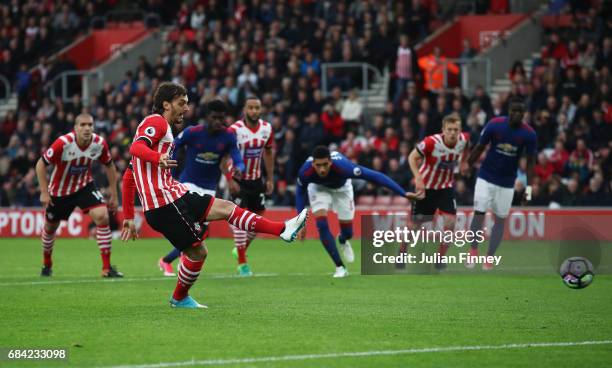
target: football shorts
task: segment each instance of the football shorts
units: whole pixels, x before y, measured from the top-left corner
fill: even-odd
[[[354,195],[352,183],[351,179],[347,179],[346,183],[341,187],[336,189],[313,183],[309,184],[307,189],[311,210],[314,213],[320,210],[333,211],[337,214],[339,220],[344,221],[353,220],[355,212]]]

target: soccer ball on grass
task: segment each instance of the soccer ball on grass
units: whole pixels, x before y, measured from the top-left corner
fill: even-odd
[[[572,257],[565,260],[560,267],[560,275],[562,278],[565,285],[573,289],[581,289],[590,285],[594,278],[593,267],[590,261],[583,257]]]

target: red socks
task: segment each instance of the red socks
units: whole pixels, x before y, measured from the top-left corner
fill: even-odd
[[[247,231],[239,229],[232,225],[231,227],[233,231],[235,244],[238,256],[238,264],[243,264],[247,262],[246,258],[247,240]]]
[[[100,250],[102,262],[102,269],[106,270],[110,269],[111,245],[112,234],[109,225],[103,226],[97,226],[96,235],[98,246]]]
[[[178,277],[177,284],[175,290],[173,294],[173,298],[178,301],[184,299],[188,294],[189,289],[197,279],[204,264],[204,260],[198,261],[194,261],[190,259],[185,255],[181,257],[181,261],[178,270]]]
[[[265,233],[279,236],[284,229],[284,222],[279,222],[271,221],[254,213],[236,206],[227,219],[227,222],[242,230],[253,232]]]
[[[52,254],[55,238],[55,233],[49,233],[43,228],[41,239],[42,246],[43,250],[43,265],[48,267],[52,267]]]

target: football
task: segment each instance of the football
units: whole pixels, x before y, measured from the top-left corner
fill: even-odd
[[[581,289],[587,287],[593,282],[594,276],[592,263],[587,259],[583,257],[572,257],[565,260],[560,267],[560,275],[565,285],[573,289]]]

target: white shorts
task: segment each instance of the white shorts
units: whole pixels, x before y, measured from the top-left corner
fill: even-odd
[[[205,194],[212,195],[210,196],[215,197],[216,193],[214,190],[206,189],[200,187],[192,183],[187,182],[183,183],[183,184],[187,186],[188,190],[191,192],[195,192],[202,195]]]
[[[339,220],[353,220],[355,211],[353,187],[352,184],[351,179],[347,179],[346,183],[342,187],[335,189],[312,183],[308,185],[308,193],[311,210],[314,213],[320,210],[335,211]]]
[[[474,197],[474,211],[485,212],[490,208],[495,215],[501,218],[506,218],[508,215],[511,207],[514,194],[514,189],[500,186],[491,183],[481,178],[477,178],[475,186]]]

